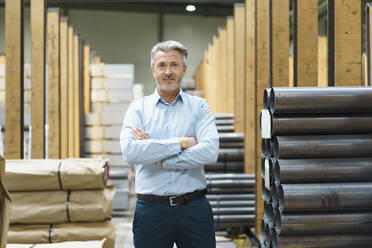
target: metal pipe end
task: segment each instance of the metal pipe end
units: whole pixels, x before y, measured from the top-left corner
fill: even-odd
[[[267,238],[267,235],[265,231],[266,224],[265,219],[262,219],[261,222],[261,236],[262,242],[265,242]]]
[[[275,229],[272,229],[272,232],[270,234],[270,240],[272,244],[272,246],[273,248],[277,248],[278,246],[278,237]]]
[[[272,204],[268,204],[267,215],[267,219],[269,227],[272,228],[274,225],[274,212]]]
[[[270,90],[271,90],[270,88],[266,88],[264,91],[263,98],[263,105],[264,109],[269,109],[270,105],[269,106],[270,96]]]
[[[261,156],[264,158],[268,158],[267,145],[267,139],[262,139],[261,144]]]
[[[280,156],[279,151],[279,145],[277,137],[275,137],[272,139],[273,145],[273,153],[275,158],[278,159],[279,159],[279,154]]]
[[[269,193],[265,186],[265,182],[264,178],[260,179],[262,180],[262,185],[261,183],[262,191],[262,196],[265,202],[269,203]]]
[[[281,214],[279,210],[279,209],[276,208],[274,211],[274,215],[275,229],[278,235],[280,235],[281,231]]]
[[[282,186],[278,186],[277,191],[278,200],[279,204],[279,208],[282,213],[284,210],[284,193],[283,188]]]
[[[261,160],[261,177],[264,178],[265,176],[265,161],[266,159],[262,157]]]
[[[260,115],[260,129],[262,138],[266,139],[270,139],[271,138],[272,130],[272,117],[270,111],[267,109],[262,109]]]
[[[274,178],[275,184],[276,186],[280,186],[281,182],[280,184],[280,164],[279,160],[275,160],[274,169]]]
[[[269,106],[270,112],[274,114],[275,108],[275,93],[274,88],[271,88],[269,99]]]
[[[271,190],[270,192],[270,196],[273,207],[276,208],[278,206],[278,202],[277,189],[275,186],[276,185],[274,185]]]
[[[269,147],[270,152],[269,156],[272,158],[275,158],[274,153],[274,140],[272,139],[270,139],[270,143],[269,141],[270,149]]]

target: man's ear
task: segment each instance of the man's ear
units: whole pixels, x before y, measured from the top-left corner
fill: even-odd
[[[183,71],[183,76],[184,76],[187,70],[187,66],[184,66]]]

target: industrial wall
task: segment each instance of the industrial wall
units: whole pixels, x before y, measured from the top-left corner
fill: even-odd
[[[101,57],[101,60],[106,63],[130,63],[135,65],[135,83],[144,84],[144,93],[149,94],[153,92],[155,88],[155,84],[152,77],[150,67],[150,51],[153,45],[159,41],[159,14],[126,12],[82,10],[68,10],[69,21],[74,25],[84,39],[89,41],[92,46]],[[217,27],[225,25],[226,19],[222,17],[209,17],[165,14],[163,24],[163,40],[173,39],[182,42],[189,50],[189,65],[185,80],[190,79],[201,61],[208,44],[212,39],[212,35],[217,34]],[[25,62],[29,64],[30,58],[30,13],[29,8],[25,8]],[[0,8],[0,53],[4,53],[5,49],[5,44],[4,31],[5,23],[4,8]]]

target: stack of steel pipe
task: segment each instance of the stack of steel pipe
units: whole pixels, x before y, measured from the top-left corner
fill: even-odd
[[[371,247],[372,239],[372,87],[351,87],[307,88],[275,88],[264,90],[264,108],[261,113],[262,157],[262,190],[264,201],[264,218],[261,223],[262,235],[262,247],[284,248],[295,247],[319,248],[326,247]]]
[[[217,129],[219,133],[226,132],[234,132],[234,115],[232,114],[219,114],[215,115]]]
[[[210,202],[214,216],[215,228],[221,230],[228,228],[245,226],[250,227],[254,225],[255,215],[254,187],[255,183],[255,175],[251,174],[243,174],[207,174],[206,176],[208,193],[207,198]]]

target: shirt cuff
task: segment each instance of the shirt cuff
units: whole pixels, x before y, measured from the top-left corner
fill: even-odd
[[[179,154],[181,151],[181,146],[180,139],[178,138],[170,138],[172,139],[167,139],[166,142],[167,147],[170,155],[173,156],[171,155]]]

